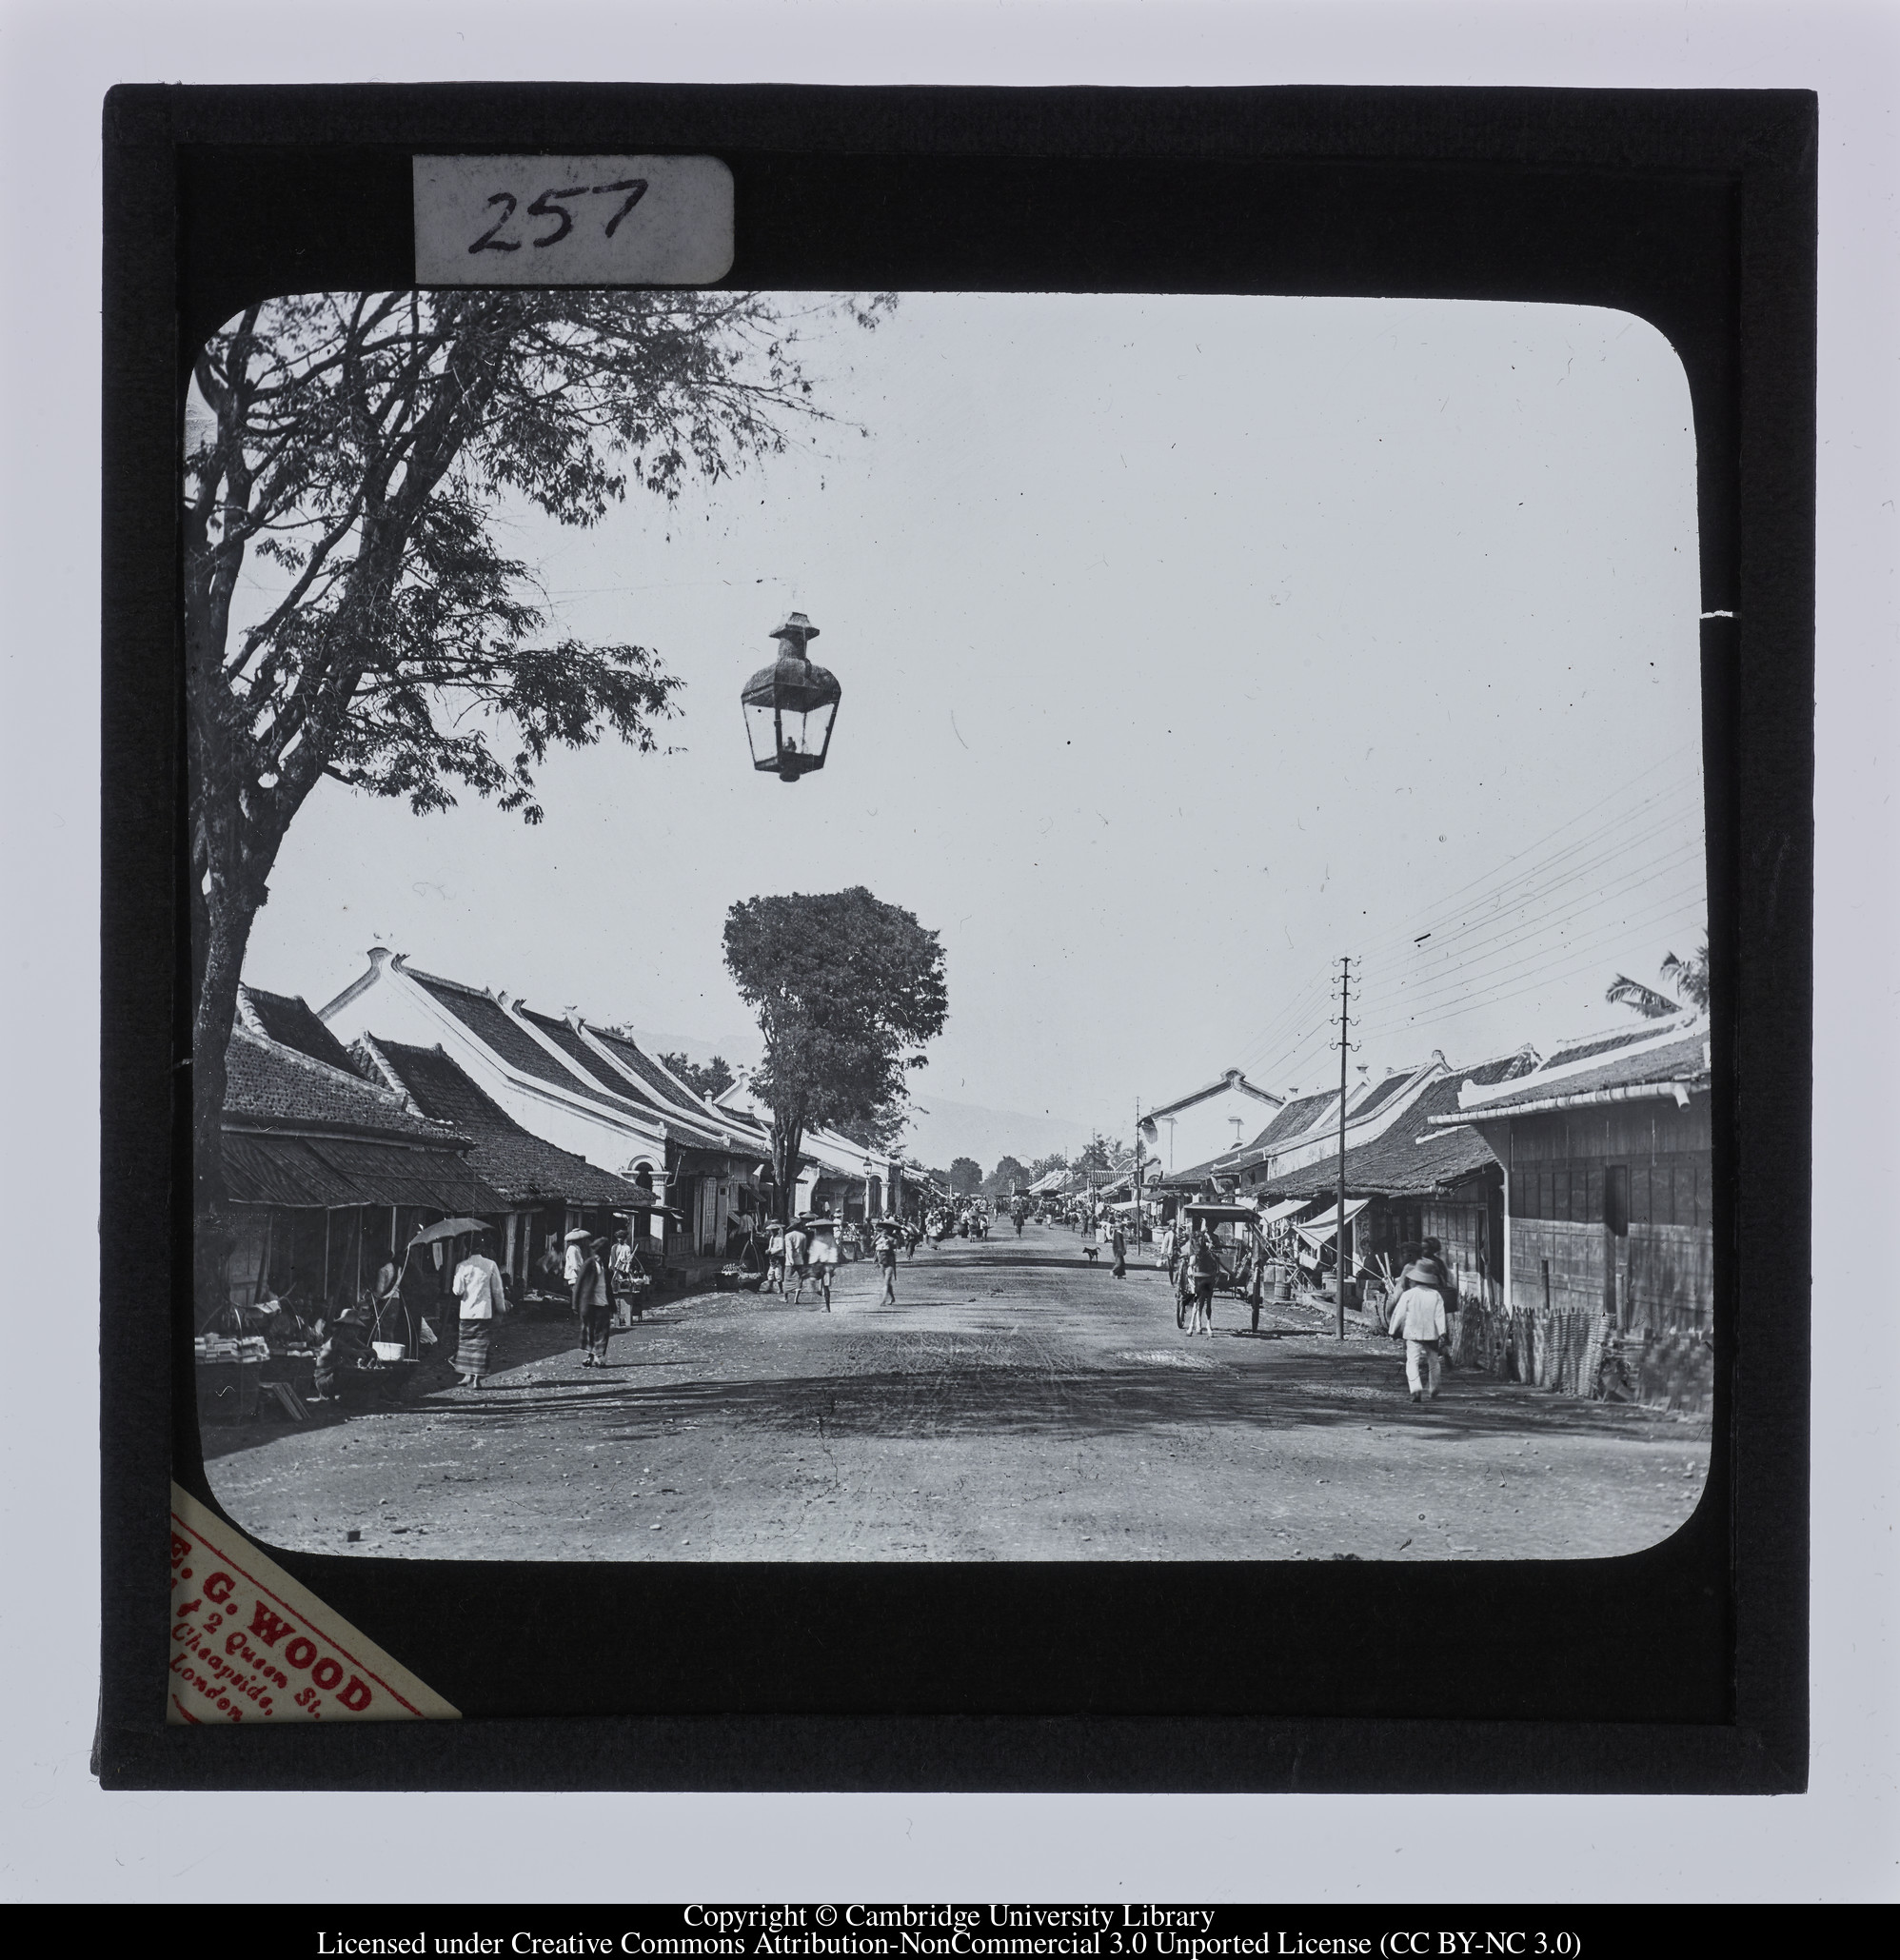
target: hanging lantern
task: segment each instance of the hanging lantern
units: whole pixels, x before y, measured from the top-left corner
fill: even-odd
[[[781,649],[775,662],[755,674],[742,691],[742,702],[755,770],[773,773],[788,783],[823,766],[841,689],[834,675],[808,660],[807,645],[820,632],[802,612],[792,612],[774,634]]]

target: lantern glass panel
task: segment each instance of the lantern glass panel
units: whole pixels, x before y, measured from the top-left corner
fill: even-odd
[[[769,701],[762,703],[747,700],[743,707],[748,742],[756,769],[775,769],[778,764],[779,746],[776,730],[778,716],[776,706]]]

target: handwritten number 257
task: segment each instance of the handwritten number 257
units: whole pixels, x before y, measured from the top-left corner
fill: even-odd
[[[605,223],[604,235],[611,239],[623,219],[635,208],[649,188],[647,179],[632,179],[593,187],[581,186],[544,191],[528,206],[528,216],[557,220],[556,228],[527,241],[536,247],[551,247],[568,236],[574,228],[574,218],[562,200],[585,196],[625,193],[624,200]],[[466,248],[470,254],[485,250],[511,252],[520,249],[522,240],[502,240],[498,235],[515,213],[519,201],[510,193],[503,190],[486,199],[489,208],[505,207],[495,223]]]

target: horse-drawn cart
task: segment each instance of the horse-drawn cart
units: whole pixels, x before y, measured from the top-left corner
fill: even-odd
[[[1216,1293],[1246,1300],[1251,1307],[1252,1328],[1257,1333],[1262,1301],[1277,1275],[1272,1246],[1262,1228],[1260,1215],[1253,1205],[1203,1199],[1184,1206],[1184,1215],[1193,1231],[1208,1230],[1217,1247]],[[1193,1260],[1191,1253],[1180,1259],[1178,1268],[1178,1322],[1184,1324],[1186,1305],[1193,1298]]]

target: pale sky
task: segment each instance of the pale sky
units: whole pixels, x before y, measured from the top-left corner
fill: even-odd
[[[1686,377],[1663,336],[1633,316],[1599,309],[1446,302],[912,293],[875,334],[819,323],[807,343],[820,397],[849,424],[672,510],[632,502],[591,533],[521,517],[506,541],[540,566],[560,629],[652,645],[687,683],[665,758],[607,746],[551,758],[539,776],[547,821],[536,829],[474,802],[428,819],[324,784],[292,828],[251,942],[248,979],[323,1003],[383,940],[431,969],[747,1057],[757,1041],[719,958],[722,920],[736,898],[863,883],[943,933],[952,1013],[916,1093],[1112,1128],[1237,1064],[1273,1089],[1337,1079],[1320,1000],[1341,952],[1365,960],[1356,1065],[1377,1072],[1442,1048],[1455,1062],[1619,1020],[1601,993],[1618,969],[1651,982],[1665,952],[1692,953],[1703,926],[1693,445]],[[786,608],[807,611],[844,693],[828,767],[794,787],[750,770],[737,696]]]

